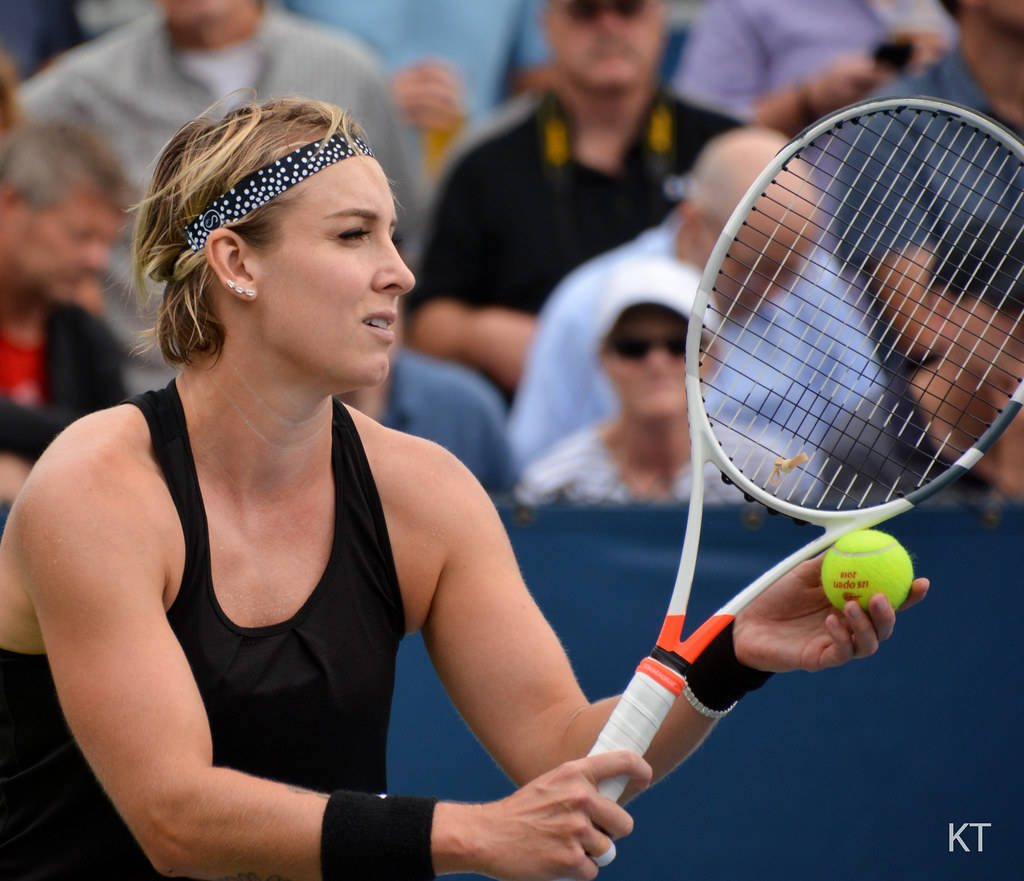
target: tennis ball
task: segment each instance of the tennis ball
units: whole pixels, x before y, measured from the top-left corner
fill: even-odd
[[[853,532],[840,538],[826,553],[822,565],[822,583],[826,594],[835,607],[842,608],[848,600],[855,599],[866,611],[871,596],[881,592],[888,597],[894,608],[898,608],[907,598],[913,578],[913,568],[910,555],[896,539],[883,532],[869,529]]]

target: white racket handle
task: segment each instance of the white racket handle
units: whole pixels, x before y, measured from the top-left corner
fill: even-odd
[[[599,735],[589,754],[593,755],[623,749],[631,750],[639,755],[645,754],[656,733],[672,706],[680,691],[670,686],[658,681],[642,668],[658,663],[648,658],[633,677]],[[599,781],[598,790],[602,795],[617,801],[622,794],[628,782],[628,777],[623,775]],[[678,678],[681,691],[683,679],[659,664],[666,674],[666,680],[674,684],[673,680]]]
[[[641,665],[623,693],[589,753],[594,755],[624,748],[643,756],[681,689],[683,680],[674,672],[648,657]],[[617,802],[628,784],[628,776],[621,775],[600,781],[597,788],[601,795]],[[614,861],[617,852],[613,841],[605,852],[591,857],[600,868]],[[658,677],[669,684],[662,684],[643,668],[665,674]]]

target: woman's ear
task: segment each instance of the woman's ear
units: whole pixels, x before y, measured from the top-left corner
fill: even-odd
[[[223,286],[243,298],[250,299],[255,296],[255,280],[251,266],[251,250],[243,239],[234,231],[222,227],[211,231],[208,235],[205,247],[205,254],[208,264]]]

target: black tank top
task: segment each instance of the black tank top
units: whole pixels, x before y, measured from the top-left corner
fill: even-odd
[[[157,456],[182,522],[187,557],[179,593],[167,617],[188,658],[210,720],[214,764],[323,791],[341,788],[373,792],[386,791],[386,741],[398,645],[404,630],[403,608],[381,504],[358,434],[345,407],[335,402],[332,455],[336,492],[336,518],[333,548],[324,575],[300,610],[286,622],[254,628],[236,626],[221,610],[213,590],[206,519],[180,401],[174,383],[131,400],[146,416]],[[41,879],[104,877],[121,879],[158,878],[103,794],[63,722],[46,659],[0,650],[0,878]]]

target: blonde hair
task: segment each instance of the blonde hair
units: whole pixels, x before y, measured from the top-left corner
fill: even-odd
[[[154,328],[150,332],[168,364],[188,365],[196,354],[217,355],[223,347],[226,329],[214,313],[207,293],[213,278],[203,250],[193,252],[186,239],[185,228],[188,223],[243,178],[309,142],[341,133],[349,141],[365,135],[347,112],[331,104],[298,98],[281,98],[261,103],[249,102],[233,110],[219,120],[204,115],[188,123],[171,138],[160,155],[147,194],[138,207],[132,251],[133,276],[141,296],[148,295],[147,279],[165,285]],[[270,246],[279,232],[274,216],[292,195],[286,192],[240,218],[225,224],[256,248]]]

